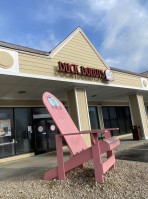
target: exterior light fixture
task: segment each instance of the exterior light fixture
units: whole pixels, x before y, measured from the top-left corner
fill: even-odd
[[[96,97],[98,95],[93,95],[90,97]]]
[[[25,94],[27,92],[25,91],[20,91],[17,93],[21,94]]]

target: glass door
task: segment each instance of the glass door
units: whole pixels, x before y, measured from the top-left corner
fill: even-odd
[[[56,149],[56,144],[55,137],[57,133],[58,135],[58,131],[59,132],[57,127],[52,119],[52,118],[48,119],[46,121],[47,138],[47,143],[48,151],[51,151]]]
[[[34,122],[35,141],[35,147],[36,153],[41,153],[54,150],[56,149],[55,135],[58,133],[58,129],[55,124],[53,120],[50,118],[46,118],[44,119],[35,119]]]
[[[46,130],[45,121],[47,120],[43,119],[35,119],[34,121],[34,125],[35,141],[35,150],[37,153],[46,152],[47,150],[47,137]]]

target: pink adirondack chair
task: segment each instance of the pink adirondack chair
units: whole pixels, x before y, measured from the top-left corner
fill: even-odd
[[[113,153],[112,149],[119,145],[121,143],[117,137],[111,137],[110,130],[118,130],[118,128],[110,129],[102,129],[82,131],[79,131],[72,120],[64,106],[55,96],[48,92],[43,93],[43,101],[47,109],[57,126],[61,134],[56,134],[56,142],[57,160],[58,166],[49,170],[45,172],[44,177],[45,180],[49,180],[57,177],[61,180],[65,180],[65,173],[70,170],[74,168],[79,166],[79,167],[83,168],[83,163],[93,159],[94,167],[95,178],[96,182],[104,182],[104,178],[103,174],[111,168],[115,168],[115,157]],[[68,161],[64,162],[63,157],[62,141],[62,137],[64,138],[70,150],[71,155]],[[91,142],[91,147],[87,147],[87,146],[81,134],[90,134]],[[104,132],[105,138],[103,141],[98,141],[98,133]],[[101,154],[107,152],[107,160],[103,163],[101,159]]]

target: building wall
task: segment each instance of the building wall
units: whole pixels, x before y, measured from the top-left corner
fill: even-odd
[[[114,76],[115,80],[115,81],[110,83],[110,84],[121,85],[134,87],[138,87],[142,88],[141,79],[139,76],[134,75],[121,72],[115,71],[113,71]]]
[[[24,73],[28,73],[30,74],[47,76],[59,78],[74,79],[85,81],[87,81],[98,82],[107,84],[114,85],[137,87],[142,88],[141,81],[141,77],[133,74],[129,74],[124,72],[113,70],[115,81],[111,82],[109,82],[100,78],[96,78],[78,75],[76,74],[71,74],[63,73],[58,71],[58,63],[59,61],[76,64],[80,66],[89,67],[105,70],[107,69],[107,66],[98,55],[84,36],[81,32],[77,32],[63,47],[63,48],[58,51],[56,55],[52,58],[48,56],[38,55],[21,52],[19,52],[19,62],[20,72]]]

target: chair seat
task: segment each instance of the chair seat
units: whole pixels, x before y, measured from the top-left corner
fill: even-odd
[[[120,144],[120,140],[116,137],[113,136],[113,137],[103,140],[108,143],[109,147],[109,150],[112,150],[113,149]]]
[[[104,141],[99,142],[101,154],[107,152],[105,151],[109,151],[113,149],[117,146],[120,145],[120,141],[116,136],[115,138],[114,136],[109,138],[102,140]]]

